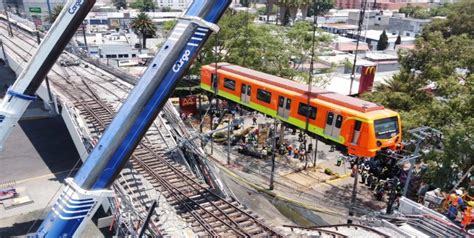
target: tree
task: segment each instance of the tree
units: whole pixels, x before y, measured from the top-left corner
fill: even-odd
[[[134,2],[130,3],[130,7],[134,9],[137,9],[142,10],[144,8],[144,4],[143,0],[137,0]]]
[[[334,1],[332,0],[316,0],[316,1],[308,5],[309,6],[307,16],[312,16],[316,13],[317,16],[320,16],[330,12],[328,11],[334,8]]]
[[[299,67],[303,62],[307,60],[310,51],[311,33],[311,24],[303,22],[298,22],[292,27],[283,27],[272,25],[253,23],[254,15],[249,14],[249,21],[247,13],[228,10],[219,22],[221,29],[217,36],[211,36],[198,55],[189,74],[198,74],[202,65],[206,65],[217,61],[230,63],[290,79],[297,77],[301,79],[306,79],[308,74]],[[326,45],[329,45],[325,41],[320,43],[318,41],[327,38],[327,35],[323,35],[316,38],[317,52]]]
[[[142,12],[137,15],[137,17],[132,20],[130,25],[133,30],[142,37],[142,48],[146,48],[146,40],[148,36],[152,37],[155,35],[156,31],[156,27],[153,23],[151,19],[146,13]]]
[[[400,51],[400,72],[384,85],[376,85],[374,92],[362,95],[365,99],[379,103],[399,112],[402,118],[404,131],[424,125],[438,129],[443,132],[443,150],[437,150],[423,156],[423,160],[429,165],[429,172],[425,178],[432,184],[448,191],[457,179],[457,174],[464,172],[474,163],[474,103],[474,53],[474,39],[472,28],[469,24],[474,21],[474,16],[468,13],[472,11],[472,4],[468,1],[461,1],[451,7],[447,19],[443,21],[434,21],[425,27],[421,36],[416,41],[416,49],[406,52]]]
[[[254,24],[252,20],[256,16],[243,12],[237,12],[229,9],[218,23],[221,28],[216,41],[216,36],[211,36],[204,46],[197,58],[192,73],[197,74],[201,66],[215,62],[217,56],[221,62],[228,62],[261,71],[281,76],[290,77],[294,75],[294,71],[291,67],[290,62],[290,51],[285,49],[289,47],[283,42],[284,33],[283,28],[272,25],[264,25]]]
[[[400,33],[397,37],[397,38],[394,44],[394,48],[395,50],[396,46],[401,44],[401,38]]]
[[[334,5],[332,0],[267,0],[266,6],[267,8],[267,16],[272,11],[274,3],[280,7],[280,17],[282,25],[286,25],[289,21],[290,18],[293,22],[295,20],[297,11],[300,8],[303,16],[303,20],[308,16],[313,16],[316,8],[316,14],[319,15],[323,14],[332,9]]]
[[[127,9],[127,4],[126,0],[113,0],[113,2],[114,6],[118,9],[117,10],[123,9]]]
[[[53,23],[57,18],[60,14],[62,10],[64,7],[64,5],[57,5],[52,9],[51,14],[50,24],[51,23]]]
[[[135,9],[139,9],[142,12],[147,12],[154,11],[155,7],[154,2],[151,0],[136,0],[136,1],[130,4],[130,7]]]
[[[175,26],[177,22],[176,20],[170,20],[172,21],[167,21],[163,22],[163,29],[166,33],[173,29],[174,25]]]
[[[378,41],[377,44],[377,50],[385,50],[388,46],[388,38],[386,34],[386,33],[385,29],[380,36]]]
[[[296,71],[301,71],[300,67],[304,64],[306,64],[310,61],[310,57],[312,53],[312,44],[313,46],[312,38],[313,28],[312,24],[306,21],[301,21],[296,23],[291,27],[288,28],[286,32],[286,40],[292,47],[287,48],[290,50],[292,59],[293,67]],[[314,56],[323,51],[329,51],[330,45],[333,39],[329,34],[326,34],[322,31],[318,31],[315,36],[315,49]],[[307,79],[308,75],[305,71],[297,76]]]

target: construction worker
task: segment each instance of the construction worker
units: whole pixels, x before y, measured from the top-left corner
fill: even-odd
[[[293,148],[291,144],[288,144],[287,149],[288,152],[288,156],[291,156],[293,151]]]
[[[337,167],[341,166],[342,162],[343,164],[344,158],[341,154],[340,157],[339,155],[336,162],[336,166],[339,166]]]
[[[461,196],[460,191],[455,191],[448,196],[448,208],[446,214],[445,214],[447,218],[453,221],[456,220],[458,213],[458,209],[461,207],[465,206]]]
[[[466,228],[472,223],[474,216],[473,205],[474,207],[474,201],[472,201],[467,203],[467,206],[463,213],[463,218],[461,222],[461,226],[462,225],[464,229],[468,229]]]

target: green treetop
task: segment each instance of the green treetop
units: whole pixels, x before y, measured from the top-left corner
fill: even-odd
[[[474,69],[474,40],[472,26],[468,26],[474,19],[472,2],[466,0],[454,5],[446,20],[432,22],[424,28],[422,35],[416,41],[416,49],[409,51],[400,51],[400,72],[384,84],[376,85],[374,92],[368,93],[362,96],[367,100],[379,103],[400,113],[402,118],[403,126],[405,132],[409,129],[421,126],[430,126],[441,130],[444,134],[443,142],[444,146],[443,151],[436,151],[427,155],[423,158],[429,165],[429,173],[426,179],[434,185],[447,189],[456,180],[455,175],[459,172],[465,172],[474,162],[474,95],[474,77],[472,73]],[[459,23],[466,27],[460,28]]]
[[[377,43],[377,50],[383,50],[387,49],[388,45],[388,37],[385,30],[383,30],[382,34],[381,34]]]

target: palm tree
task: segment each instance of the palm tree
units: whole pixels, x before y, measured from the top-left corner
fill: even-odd
[[[130,25],[133,30],[142,37],[142,48],[146,48],[146,40],[147,36],[154,36],[156,32],[156,27],[153,23],[151,19],[146,13],[142,12],[137,15],[137,17],[132,20]]]
[[[51,16],[50,23],[53,23],[59,15],[64,7],[64,5],[56,5],[51,12]]]

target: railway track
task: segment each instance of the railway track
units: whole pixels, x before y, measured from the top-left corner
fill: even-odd
[[[158,126],[157,130],[161,135],[161,143],[157,143],[156,136],[152,141],[147,135],[142,141],[130,158],[134,169],[140,172],[154,187],[158,191],[163,194],[168,202],[174,207],[177,212],[191,227],[198,236],[229,237],[256,237],[282,236],[277,232],[264,224],[260,218],[245,208],[232,198],[223,198],[216,194],[205,184],[199,181],[188,171],[182,166],[167,158],[166,152],[167,146],[166,139],[162,131],[165,126]],[[112,120],[115,114],[113,107],[102,99],[81,74],[82,72],[74,72],[82,79],[78,80],[69,80],[70,76],[67,71],[61,73],[52,68],[52,72],[64,80],[52,80],[53,85],[68,97],[80,114],[86,121],[90,129],[98,138]],[[1,38],[8,39],[3,44],[26,62],[30,59],[26,59],[21,55],[28,54],[31,58],[31,53],[26,50],[3,34]],[[20,54],[15,51],[15,47],[22,49],[24,54]]]

